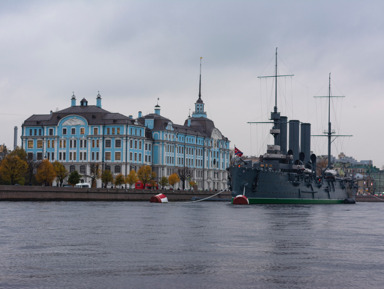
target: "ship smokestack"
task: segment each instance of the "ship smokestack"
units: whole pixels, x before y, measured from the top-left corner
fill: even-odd
[[[310,146],[311,128],[311,124],[309,123],[302,123],[301,126],[301,152],[303,152],[305,156],[304,161],[304,163],[307,163],[310,159]]]
[[[288,118],[285,116],[281,116],[280,119],[280,133],[278,137],[279,139],[280,146],[280,150],[282,154],[287,154],[287,124]]]
[[[293,160],[295,161],[299,159],[299,150],[300,152],[299,145],[299,139],[300,121],[298,120],[290,120],[289,123],[289,149],[292,150],[293,154]]]

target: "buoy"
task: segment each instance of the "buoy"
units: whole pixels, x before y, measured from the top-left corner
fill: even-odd
[[[167,203],[168,201],[167,197],[163,194],[158,194],[156,195],[155,195],[150,198],[150,202],[153,203]]]
[[[249,201],[247,197],[244,195],[237,195],[233,200],[233,202],[231,203],[238,205],[249,205]]]

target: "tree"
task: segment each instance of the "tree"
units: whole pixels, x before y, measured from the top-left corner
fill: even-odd
[[[138,180],[138,177],[135,171],[133,170],[132,169],[128,175],[127,174],[126,180],[126,184],[127,182],[130,186],[130,187],[135,184]]]
[[[113,183],[113,176],[110,170],[106,170],[102,173],[101,177],[102,181],[105,186],[106,187],[109,183]]]
[[[76,170],[72,172],[69,175],[68,179],[68,183],[74,186],[75,185],[80,182],[81,176]]]
[[[140,181],[144,184],[144,188],[146,184],[150,182],[153,178],[152,170],[150,166],[146,165],[143,165],[138,171],[138,177]]]
[[[190,180],[189,183],[191,189],[194,188],[192,189],[196,189],[196,182],[192,180]]]
[[[324,158],[323,159],[319,159],[316,164],[316,174],[317,176],[321,176],[324,170],[327,168],[328,164],[328,159]]]
[[[169,184],[173,187],[176,183],[180,182],[180,178],[179,178],[178,174],[174,173],[175,174],[171,174],[168,178]]]
[[[117,175],[114,182],[116,186],[118,186],[122,185],[126,183],[125,178],[121,173]]]
[[[11,155],[15,155],[20,156],[18,157],[22,160],[27,161],[27,155],[26,151],[23,148],[17,147],[9,154]]]
[[[20,159],[20,157],[16,155],[8,154],[2,161],[0,167],[0,173],[1,177],[4,181],[13,185],[17,183],[22,184],[24,184],[24,176],[27,172],[28,166],[25,160]]]
[[[39,183],[43,183],[48,186],[52,185],[53,180],[56,178],[56,172],[54,167],[50,161],[46,159],[42,161],[37,170],[36,179]]]
[[[64,179],[68,176],[68,172],[63,164],[57,161],[56,160],[53,164],[54,169],[56,173],[56,177],[57,181],[59,184],[59,186],[62,186],[63,184]]]
[[[167,186],[169,182],[168,183],[168,178],[164,176],[160,179],[159,185],[160,184],[162,189],[166,186]]]
[[[98,163],[91,163],[90,166],[90,171],[91,183],[91,187],[94,188],[96,187],[96,180],[101,178],[101,165]]]

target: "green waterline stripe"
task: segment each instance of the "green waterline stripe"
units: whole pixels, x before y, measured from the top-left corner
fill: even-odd
[[[298,199],[278,198],[248,198],[249,202],[249,204],[340,204],[344,203],[344,200],[334,199]],[[231,203],[233,203],[233,197]]]

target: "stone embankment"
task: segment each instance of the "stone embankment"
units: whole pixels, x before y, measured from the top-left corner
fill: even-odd
[[[214,191],[193,191],[171,190],[155,190],[113,189],[76,188],[68,187],[51,187],[29,186],[0,186],[0,201],[149,201],[152,196],[160,193],[164,193],[170,202],[175,201],[191,201],[211,197],[219,192]],[[223,192],[209,199],[212,201],[230,201],[231,197],[230,192]]]
[[[360,195],[358,196],[356,196],[356,202],[384,202],[384,196],[364,195],[366,196]]]

